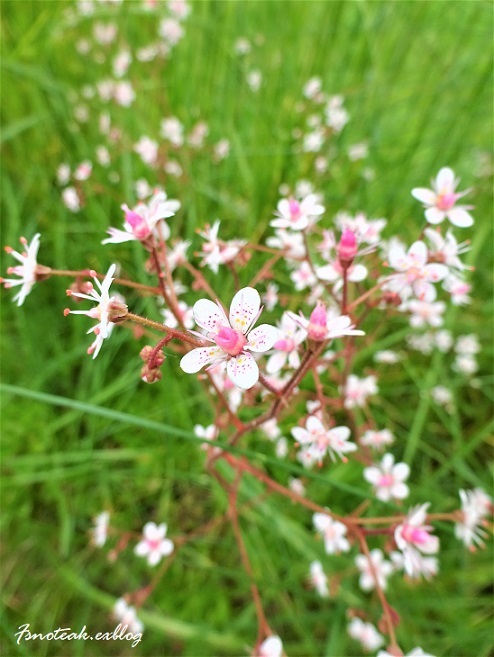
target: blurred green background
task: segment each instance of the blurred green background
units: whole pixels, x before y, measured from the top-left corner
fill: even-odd
[[[102,271],[118,259],[127,275],[145,280],[139,246],[100,246],[108,225],[121,226],[120,203],[135,203],[134,182],[139,178],[165,185],[168,195],[181,200],[182,210],[173,220],[172,233],[195,241],[195,229],[220,217],[224,236],[264,240],[281,185],[307,177],[325,197],[327,225],[339,209],[388,218],[387,234],[415,240],[423,222],[420,205],[410,197],[411,187],[426,186],[441,166],[451,166],[473,192],[475,227],[467,234],[473,245],[465,260],[475,267],[473,305],[448,312],[445,327],[458,334],[477,333],[482,344],[481,364],[475,388],[451,372],[448,355],[413,356],[380,380],[381,406],[376,409],[377,421],[395,432],[398,459],[405,453],[412,467],[410,504],[431,501],[433,511],[456,509],[458,488],[491,487],[487,465],[491,455],[492,353],[490,322],[492,315],[492,27],[492,2],[213,2],[192,2],[184,37],[166,60],[132,64],[129,74],[137,96],[131,108],[107,106],[113,124],[122,129],[107,173],[96,167],[85,188],[85,207],[74,215],[63,206],[55,170],[64,161],[75,167],[102,143],[97,120],[104,107],[94,100],[88,122],[77,125],[73,113],[83,87],[110,76],[109,60],[95,63],[92,53],[117,51],[94,46],[87,57],[76,53],[76,41],[91,38],[95,21],[118,25],[118,46],[142,47],[156,39],[156,20],[163,8],[147,13],[140,2],[97,3],[93,16],[66,16],[76,5],[66,2],[2,0],[2,243],[18,248],[18,236],[42,233],[39,263],[71,270],[90,266]],[[43,633],[60,626],[114,629],[109,613],[117,597],[147,585],[151,570],[127,549],[114,564],[87,541],[92,516],[108,508],[117,527],[138,532],[146,521],[168,522],[170,536],[191,530],[225,509],[223,493],[202,469],[204,457],[191,433],[194,423],[210,424],[213,415],[193,378],[180,376],[177,359],[168,357],[162,382],[148,387],[139,380],[139,348],[127,330],[116,330],[96,361],[86,356],[88,323],[82,318],[64,318],[66,281],[54,279],[36,286],[20,310],[10,303],[11,291],[2,291],[2,520],[3,540],[1,641],[4,655],[241,655],[255,642],[255,615],[231,530],[224,528],[187,546],[139,614],[147,628],[142,642],[135,650],[121,643],[15,644],[14,632],[26,621]],[[287,655],[359,655],[361,649],[346,635],[347,607],[365,608],[375,623],[380,614],[376,599],[359,592],[350,557],[327,558],[313,536],[310,515],[279,498],[269,497],[258,506],[243,513],[240,521],[270,622],[283,639]],[[396,577],[390,582],[390,601],[403,618],[397,636],[406,652],[417,645],[436,655],[481,657],[491,654],[491,548],[469,555],[446,524],[437,528],[442,544],[439,575],[431,583],[411,586]],[[292,131],[304,123],[297,108],[309,77],[320,76],[324,92],[343,95],[351,120],[336,140],[328,174],[316,177],[311,158],[296,152]],[[178,179],[148,169],[131,149],[142,134],[158,140],[160,119],[177,115],[188,130],[201,118],[210,126],[209,144],[229,138],[232,152],[222,163],[213,164],[211,149],[177,151],[185,175]],[[331,466],[331,477],[306,473],[311,497],[339,512],[351,512],[369,492],[358,467]],[[336,597],[322,603],[304,583],[311,559],[320,558],[328,573],[348,572]],[[358,360],[357,374],[372,363],[371,356],[379,347],[401,348],[405,323],[376,327],[376,341]],[[302,471],[294,460],[277,464],[269,445],[255,436],[248,449],[268,453],[256,461],[282,482]],[[456,411],[450,414],[431,404],[428,389],[445,383],[454,391]],[[367,141],[370,155],[362,162],[351,162],[345,154],[349,145]],[[262,72],[262,88],[255,94],[245,80],[252,69]],[[132,308],[159,319],[149,300],[132,299]],[[240,36],[250,40],[252,52],[238,57],[234,44]],[[246,480],[241,500],[263,492],[256,482]],[[1,272],[13,263],[4,253]],[[119,181],[108,181],[108,171],[118,172]]]

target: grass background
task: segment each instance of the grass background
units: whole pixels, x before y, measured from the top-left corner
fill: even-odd
[[[168,194],[181,200],[184,208],[174,220],[175,234],[193,239],[195,229],[219,216],[225,235],[262,239],[279,196],[278,185],[311,176],[324,195],[328,219],[340,209],[389,218],[388,235],[397,233],[410,242],[421,228],[421,211],[408,190],[425,184],[444,165],[452,166],[467,186],[475,186],[476,222],[467,261],[475,265],[473,305],[448,312],[446,326],[459,334],[476,332],[482,341],[482,363],[476,389],[451,373],[447,356],[422,357],[415,353],[399,368],[380,378],[381,406],[375,405],[377,421],[394,431],[398,439],[393,452],[412,464],[410,504],[430,500],[434,511],[455,509],[458,488],[489,487],[491,407],[492,226],[491,177],[475,177],[479,155],[492,147],[492,4],[488,2],[195,2],[185,26],[186,34],[168,61],[130,68],[137,98],[131,109],[111,107],[112,121],[124,131],[111,165],[121,180],[100,190],[88,185],[85,208],[74,216],[62,205],[54,174],[59,163],[93,159],[99,136],[96,110],[78,132],[73,130],[71,93],[106,76],[109,68],[75,54],[74,41],[90,34],[95,20],[118,22],[120,43],[144,45],[156,37],[156,19],[134,2],[98,7],[96,17],[83,17],[71,26],[64,13],[71,3],[2,1],[2,243],[16,247],[18,236],[42,232],[40,262],[59,268],[94,267],[103,270],[116,258],[130,275],[140,276],[141,251],[99,244],[107,226],[120,224],[120,202],[134,202],[133,182],[140,177],[163,183],[163,172],[153,179],[130,147],[143,133],[157,138],[160,118],[176,114],[189,129],[200,117],[209,123],[212,143],[226,136],[232,143],[230,158],[212,166],[210,152],[180,153],[185,177],[165,180]],[[143,386],[138,377],[138,347],[124,330],[116,331],[95,362],[86,356],[85,320],[63,318],[65,281],[38,284],[19,311],[2,293],[2,447],[3,612],[1,618],[2,655],[241,655],[255,639],[255,617],[231,532],[226,528],[185,548],[139,615],[147,626],[143,641],[136,650],[119,643],[15,644],[14,634],[25,621],[44,633],[61,625],[97,631],[114,628],[108,614],[116,598],[149,582],[149,569],[127,550],[114,565],[87,544],[91,517],[105,508],[113,510],[115,526],[138,531],[147,520],[168,521],[170,534],[191,530],[225,508],[224,496],[202,470],[203,457],[191,432],[195,422],[211,423],[211,413],[195,382],[178,374],[177,363],[168,358],[162,384]],[[359,648],[346,635],[346,609],[353,606],[366,609],[375,622],[379,613],[375,598],[359,593],[349,557],[327,558],[313,537],[310,515],[278,498],[271,498],[241,515],[242,528],[270,621],[282,637],[288,655],[359,655]],[[411,587],[396,577],[390,582],[390,600],[403,619],[397,634],[405,652],[418,645],[435,655],[482,657],[491,654],[491,552],[466,553],[447,525],[438,528],[442,543],[440,575],[432,582]],[[296,110],[304,83],[313,75],[321,76],[326,93],[343,93],[352,119],[336,143],[341,155],[321,180],[310,174],[309,159],[294,152],[292,130],[302,122]],[[338,512],[350,512],[367,494],[359,468],[337,466],[311,477],[310,496]],[[323,603],[303,584],[311,559],[320,558],[331,578],[348,571],[337,596]],[[361,354],[356,371],[360,374],[378,348],[402,346],[404,323],[376,328],[376,341]],[[279,462],[256,437],[246,448],[259,452],[254,459],[284,482],[300,468]],[[457,411],[449,415],[431,404],[427,391],[439,382],[453,387]],[[364,139],[370,144],[367,165],[376,172],[372,182],[362,178],[361,165],[344,158],[345,148]],[[256,95],[244,80],[251,69],[261,70],[264,84]],[[255,44],[244,59],[234,55],[234,42],[242,35]],[[262,490],[248,478],[241,491],[244,501]],[[138,311],[153,313],[147,301],[135,301]],[[5,256],[2,271],[11,264]]]

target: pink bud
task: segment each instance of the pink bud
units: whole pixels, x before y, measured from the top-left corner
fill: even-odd
[[[337,247],[337,252],[340,263],[347,265],[352,262],[356,255],[358,248],[355,234],[352,230],[345,228]]]
[[[326,338],[327,332],[327,316],[325,304],[319,301],[310,316],[309,325],[307,331],[309,338],[316,341],[322,341]]]

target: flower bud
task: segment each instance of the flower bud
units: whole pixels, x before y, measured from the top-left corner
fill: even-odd
[[[114,297],[110,302],[108,306],[108,318],[110,322],[117,323],[125,321],[128,313],[128,308],[126,304]]]
[[[327,332],[327,316],[325,304],[319,301],[310,316],[307,332],[309,339],[316,341],[322,341],[326,338]]]
[[[352,230],[345,228],[343,231],[341,238],[337,246],[337,253],[340,264],[344,267],[348,267],[352,262],[357,254],[358,248],[357,242],[355,234]]]

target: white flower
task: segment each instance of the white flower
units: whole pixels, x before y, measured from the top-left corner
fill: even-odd
[[[434,554],[439,551],[439,539],[429,533],[433,528],[424,524],[429,503],[412,508],[403,523],[395,529],[394,536],[397,545],[403,554],[403,566],[407,574],[411,577],[415,577],[422,572],[422,553],[426,555]]]
[[[367,651],[372,652],[378,649],[384,642],[384,638],[371,623],[367,623],[355,616],[351,621],[347,629],[349,636],[361,643],[363,648]]]
[[[466,267],[457,256],[464,253],[470,249],[470,244],[468,241],[459,244],[451,231],[449,229],[443,238],[438,229],[427,228],[423,231],[431,244],[430,257],[433,259],[443,263],[453,269],[464,270]]]
[[[307,334],[305,330],[301,329],[298,324],[286,311],[282,316],[281,322],[278,326],[279,336],[273,347],[276,351],[268,360],[266,367],[266,371],[270,374],[280,372],[287,362],[290,368],[295,369],[300,366],[300,357],[298,351],[298,347],[305,339]]]
[[[346,537],[347,527],[342,523],[333,519],[329,515],[322,513],[315,513],[313,516],[313,523],[316,531],[322,535],[325,543],[325,550],[327,554],[333,554],[341,552],[348,552],[350,549],[350,543]]]
[[[298,443],[305,446],[308,451],[320,463],[328,452],[334,461],[335,459],[335,453],[345,461],[347,459],[342,455],[357,450],[357,445],[349,441],[350,429],[345,426],[339,426],[328,430],[316,416],[309,416],[306,423],[306,428],[298,427],[294,427],[291,431],[292,435]]]
[[[283,652],[283,647],[281,639],[277,636],[272,635],[265,639],[259,647],[257,657],[281,657]]]
[[[165,538],[167,530],[167,526],[164,522],[158,526],[153,522],[147,522],[143,529],[143,538],[136,546],[134,550],[135,554],[139,556],[146,557],[150,566],[154,566],[161,561],[162,557],[170,555],[174,549],[174,543],[169,539]]]
[[[134,151],[139,155],[141,159],[145,164],[152,165],[156,164],[158,156],[158,149],[159,147],[157,142],[146,136],[142,136],[139,140],[134,146]]]
[[[300,201],[292,197],[281,199],[278,204],[274,219],[269,224],[276,228],[287,228],[298,231],[303,230],[316,221],[318,217],[324,213],[325,209],[319,202],[317,194],[309,194]]]
[[[133,606],[129,606],[123,598],[117,600],[113,609],[113,614],[117,621],[119,621],[123,626],[127,626],[130,632],[134,634],[141,634],[144,628],[143,623],[138,619],[135,608]]]
[[[454,348],[456,353],[460,355],[468,355],[472,356],[476,354],[480,351],[480,344],[476,335],[472,334],[458,337]]]
[[[92,540],[95,546],[102,547],[105,543],[107,538],[109,522],[110,514],[106,511],[99,514],[94,520],[94,526],[92,529]]]
[[[394,464],[394,456],[388,453],[383,456],[381,463],[364,469],[363,475],[366,480],[374,486],[376,497],[383,501],[389,501],[392,499],[403,499],[407,497],[409,493],[409,487],[403,482],[409,477],[410,469],[406,463],[400,463]]]
[[[371,447],[375,449],[381,449],[385,446],[392,444],[394,441],[394,437],[392,433],[387,429],[379,430],[368,430],[363,434],[359,440],[360,444]]]
[[[84,314],[91,318],[99,320],[97,324],[86,332],[88,333],[92,332],[97,336],[87,351],[88,354],[93,354],[93,359],[97,356],[105,339],[109,337],[113,329],[114,324],[110,320],[109,315],[111,303],[116,300],[115,297],[110,297],[109,292],[110,288],[116,268],[114,263],[109,269],[104,279],[101,283],[94,274],[93,279],[96,285],[96,289],[89,283],[91,288],[88,294],[79,293],[68,290],[67,295],[89,300],[98,304],[97,306],[86,311],[80,310],[66,310],[64,314]]]
[[[18,276],[18,279],[0,279],[5,288],[12,288],[20,285],[22,289],[13,297],[13,301],[17,301],[17,306],[21,306],[34,285],[36,281],[37,259],[37,255],[40,243],[40,235],[38,232],[33,238],[29,245],[25,237],[21,237],[20,241],[25,249],[21,254],[10,247],[5,247],[5,251],[16,259],[21,264],[7,268],[7,274]]]
[[[278,330],[266,323],[251,331],[251,328],[257,320],[261,311],[261,301],[259,293],[253,288],[248,287],[240,290],[232,300],[228,319],[222,307],[206,299],[198,300],[194,306],[194,318],[197,324],[208,332],[205,338],[216,346],[196,348],[186,354],[179,363],[185,373],[196,373],[206,365],[215,365],[227,360],[227,373],[234,384],[243,389],[251,389],[259,379],[259,368],[251,352],[263,353],[272,348],[278,336]]]
[[[182,124],[177,117],[171,117],[161,120],[160,133],[163,138],[169,140],[173,146],[179,146],[183,145],[184,139],[184,129]]]
[[[65,206],[72,212],[77,213],[81,207],[81,203],[77,192],[74,187],[71,186],[66,188],[62,191],[62,200]]]
[[[416,299],[414,299],[405,304],[405,308],[411,313],[410,320],[410,325],[415,328],[421,328],[428,325],[434,327],[440,327],[443,323],[443,315],[446,309],[446,304],[442,301],[435,302],[423,301]]]
[[[466,211],[473,207],[469,206],[456,205],[457,200],[468,194],[470,190],[459,193],[455,192],[459,179],[455,178],[454,171],[447,167],[440,169],[436,179],[431,181],[432,190],[425,188],[414,188],[411,193],[415,198],[422,202],[426,208],[425,215],[427,221],[432,224],[440,224],[446,217],[454,225],[458,227],[469,227],[473,225],[474,221],[471,215]]]
[[[151,235],[155,233],[163,239],[167,239],[170,235],[170,230],[167,223],[163,220],[172,216],[177,212],[180,207],[180,202],[172,199],[167,199],[165,191],[157,191],[147,204],[142,202],[135,206],[132,210],[125,204],[121,206],[125,214],[124,231],[111,227],[107,231],[110,237],[102,241],[102,244],[115,243],[121,243],[134,240],[143,241],[147,240]]]
[[[462,520],[455,525],[455,536],[460,540],[471,550],[475,550],[475,544],[482,546],[487,533],[481,528],[485,517],[492,508],[492,500],[485,492],[480,489],[469,491],[459,490],[461,502]]]
[[[220,224],[218,220],[212,226],[207,225],[203,231],[198,231],[198,234],[206,241],[203,245],[202,251],[199,255],[203,257],[201,266],[208,266],[214,273],[218,273],[219,265],[228,263],[235,259],[246,242],[242,240],[237,240],[223,241],[219,239],[218,235]]]
[[[366,555],[360,554],[356,556],[355,563],[361,574],[359,580],[359,584],[363,591],[370,591],[376,587],[376,579],[379,586],[382,590],[386,589],[387,582],[387,578],[393,571],[393,565],[389,562],[384,560],[384,555],[380,549],[373,549],[370,553],[370,560]]]
[[[347,409],[364,406],[368,396],[377,393],[376,377],[372,375],[364,378],[360,378],[355,375],[349,375],[344,391],[345,400],[344,404]]]
[[[442,280],[447,276],[448,272],[446,265],[438,263],[428,263],[428,252],[425,243],[421,241],[415,241],[406,253],[402,243],[393,242],[388,251],[389,265],[399,273],[392,275],[386,284],[386,288],[399,294],[404,300],[414,294],[418,300],[434,301],[436,297],[436,290],[432,284]]]
[[[170,46],[175,46],[182,38],[184,34],[184,30],[180,23],[176,20],[172,18],[164,19],[160,22],[158,33]]]
[[[329,597],[328,579],[326,575],[323,570],[322,565],[320,561],[315,561],[310,564],[310,582],[314,587],[319,595],[322,597]]]
[[[420,647],[417,647],[402,657],[436,657],[429,653],[425,653]],[[383,650],[378,652],[377,657],[395,657],[395,655]]]

